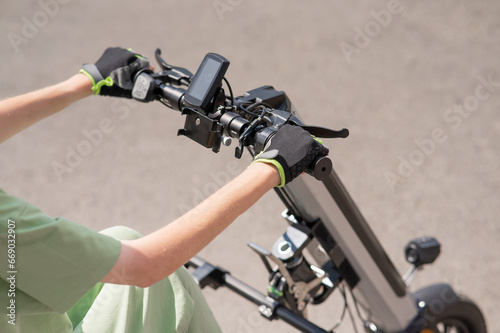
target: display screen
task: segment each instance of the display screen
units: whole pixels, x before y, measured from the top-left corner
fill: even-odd
[[[199,100],[203,100],[203,99],[209,90],[211,86],[220,67],[220,63],[213,59],[207,58],[205,63],[200,74],[202,75],[198,75],[190,87],[189,92],[191,96]]]
[[[200,110],[206,111],[218,89],[220,87],[226,71],[229,65],[229,61],[220,55],[212,53],[208,53],[203,60],[186,92],[184,101],[190,106]]]

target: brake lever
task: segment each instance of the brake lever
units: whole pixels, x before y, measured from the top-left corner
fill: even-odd
[[[293,124],[299,126],[310,133],[312,135],[319,138],[347,138],[349,135],[349,130],[345,128],[341,130],[332,130],[324,127],[316,126],[305,125],[298,123],[297,122],[293,120],[289,120],[288,122]]]
[[[155,51],[155,56],[156,60],[160,66],[163,70],[171,70],[172,68],[172,66],[167,63],[166,62],[161,56],[161,49],[159,48],[158,47]]]
[[[156,78],[163,79],[167,79],[171,83],[178,85],[189,85],[193,76],[193,74],[188,70],[184,68],[170,65],[161,57],[161,49],[157,48],[155,51],[155,56],[156,60],[160,66],[163,71],[159,73],[155,74]]]

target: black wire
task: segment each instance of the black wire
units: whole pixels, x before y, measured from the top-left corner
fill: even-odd
[[[255,155],[252,151],[248,146],[244,147],[248,149],[247,150],[251,156],[253,161],[253,158],[254,160]]]
[[[352,290],[350,290],[350,293],[354,303],[355,307],[356,310],[359,318],[362,322],[366,322],[368,320],[363,319],[358,306],[358,303],[353,293],[352,294]]]
[[[358,332],[355,320],[354,321],[354,317],[350,308],[348,308],[349,316],[355,332],[357,333]],[[350,290],[351,297],[353,298],[355,304],[357,304],[355,299],[352,293],[352,290],[348,289]],[[357,305],[356,308],[357,310]],[[359,315],[359,310],[358,313]]]
[[[244,112],[254,117],[259,117],[264,116],[264,115],[267,111],[267,109],[272,109],[272,107],[266,103],[262,102],[258,102],[248,105],[240,105],[240,109]],[[260,113],[253,112],[258,108],[260,108]]]
[[[345,289],[343,285],[339,285],[338,287],[344,299],[344,307],[340,317],[337,322],[331,329],[329,332],[333,333],[333,330],[340,326],[342,324],[346,311],[346,310],[348,307],[347,296],[345,292]]]
[[[226,86],[227,86],[230,93],[231,101],[231,105],[234,105],[234,97],[232,89],[227,79],[224,77],[223,79],[226,84]]]
[[[269,104],[262,102],[257,102],[253,104],[252,103],[249,107],[248,105],[248,108],[252,108],[252,109],[260,107],[264,107],[266,108],[273,109]]]
[[[260,115],[258,114],[253,112],[249,110],[248,110],[247,106],[241,105],[240,104],[240,108],[243,112],[255,117],[257,117]]]
[[[349,317],[351,318],[351,322],[353,326],[355,333],[359,333],[358,332],[356,325],[356,321],[355,323],[354,318],[350,309],[349,307]]]

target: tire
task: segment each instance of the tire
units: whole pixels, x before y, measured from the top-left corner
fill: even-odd
[[[449,285],[442,284],[431,286],[415,294],[421,297],[416,298],[425,302],[428,310],[422,321],[423,327],[422,333],[485,333],[487,332],[485,319],[479,307],[465,296],[457,295]]]

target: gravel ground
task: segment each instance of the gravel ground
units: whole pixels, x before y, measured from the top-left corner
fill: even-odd
[[[131,47],[153,58],[154,49],[159,46],[168,62],[195,70],[206,52],[218,52],[232,61],[227,76],[237,94],[267,83],[287,92],[306,122],[334,128],[349,128],[351,135],[347,140],[327,140],[338,173],[401,274],[407,269],[402,252],[407,241],[420,235],[433,235],[442,242],[442,254],[435,264],[424,270],[413,284],[412,289],[443,280],[478,302],[486,315],[490,332],[500,332],[498,277],[500,273],[499,249],[500,123],[499,16],[500,4],[496,1],[348,1],[255,1],[233,0],[199,1],[37,1],[3,1],[0,24],[0,47],[2,51],[0,97],[8,97],[55,83],[77,72],[83,62],[94,62],[107,46]],[[175,219],[248,165],[248,155],[239,162],[234,160],[232,147],[215,154],[175,134],[183,124],[183,117],[158,103],[148,105],[96,96],[74,105],[0,145],[0,180],[3,189],[44,209],[50,215],[67,217],[96,230],[121,223],[146,234]],[[286,226],[279,216],[284,207],[271,192],[199,255],[225,268],[258,289],[265,290],[267,276],[260,261],[245,244],[251,240],[269,249]],[[294,332],[281,322],[268,323],[257,314],[255,306],[225,290],[205,292],[225,332]],[[329,328],[341,311],[341,301],[335,298],[326,305],[309,309],[310,318]],[[111,123],[112,131],[104,134],[101,141],[88,145],[87,134],[100,129],[102,122]],[[68,166],[64,173],[53,167],[58,163]],[[351,332],[348,322],[337,331]],[[85,145],[85,156],[73,156]]]

